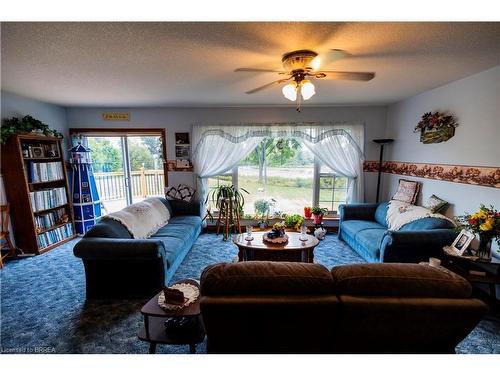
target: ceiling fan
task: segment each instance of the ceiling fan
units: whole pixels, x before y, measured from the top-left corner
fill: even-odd
[[[375,72],[357,72],[335,71],[319,70],[321,60],[317,53],[311,50],[299,50],[285,53],[282,58],[283,70],[244,68],[235,69],[235,72],[270,72],[285,76],[280,79],[246,92],[249,95],[276,85],[291,81],[282,88],[283,95],[289,100],[297,102],[297,111],[300,111],[301,97],[304,101],[310,99],[315,93],[315,88],[310,79],[317,79],[352,80],[359,81],[369,81],[375,77]],[[330,53],[330,62],[346,56],[347,52],[337,49],[333,49]]]

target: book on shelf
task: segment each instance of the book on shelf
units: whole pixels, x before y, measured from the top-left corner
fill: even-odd
[[[51,181],[62,180],[64,177],[62,165],[61,161],[53,162],[37,162],[29,161],[27,164],[28,182],[30,183],[47,182]]]
[[[68,216],[64,208],[61,208],[54,211],[48,212],[49,213],[35,215],[35,221],[36,227],[40,230],[45,230],[64,222],[63,220],[68,220]]]
[[[46,189],[28,193],[29,195],[32,208],[34,212],[45,210],[61,206],[67,203],[66,190],[64,186],[59,188]]]
[[[63,226],[54,229],[41,234],[37,234],[37,238],[40,248],[44,248],[61,241],[74,235],[73,234],[72,223],[68,223]]]

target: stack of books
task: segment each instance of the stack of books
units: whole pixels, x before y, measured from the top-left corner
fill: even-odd
[[[62,208],[45,214],[35,216],[35,223],[37,227],[38,228],[43,230],[54,226],[60,223],[62,215],[65,215],[65,210],[66,209]]]
[[[63,186],[59,188],[47,189],[29,193],[32,208],[34,212],[45,210],[63,205],[67,203],[66,190]]]
[[[30,161],[27,165],[28,167],[28,178],[30,183],[46,182],[51,181],[60,180],[64,178],[62,167],[62,163],[60,161],[56,162],[45,162],[39,163]]]
[[[66,225],[38,235],[37,237],[40,248],[44,248],[61,241],[73,235],[72,225],[69,223]]]

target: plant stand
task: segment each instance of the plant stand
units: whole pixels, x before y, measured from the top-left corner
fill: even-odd
[[[241,233],[240,219],[238,214],[235,213],[233,203],[231,199],[223,198],[225,199],[221,199],[221,205],[219,210],[219,214],[217,219],[216,234],[218,235],[222,227],[222,229],[225,241],[229,238],[229,233],[234,226],[236,226],[238,233],[242,234]]]

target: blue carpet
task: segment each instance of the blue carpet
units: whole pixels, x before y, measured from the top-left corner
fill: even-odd
[[[85,302],[85,280],[83,266],[81,260],[73,256],[72,249],[78,239],[39,256],[10,261],[1,272],[0,353],[148,353],[148,344],[138,340],[137,334],[142,324],[140,309],[146,300],[120,300],[92,302]],[[217,262],[232,261],[237,253],[236,248],[229,242],[224,242],[213,234],[202,234],[186,257],[174,277],[173,282],[186,278],[199,279],[203,267]],[[482,321],[476,328],[457,348],[457,353],[500,353],[500,319],[490,316]],[[330,269],[334,265],[358,263],[365,261],[334,235],[329,235],[318,246],[315,251],[315,260]],[[188,346],[158,345],[157,353],[188,353]],[[205,352],[205,343],[197,346],[198,352]]]

